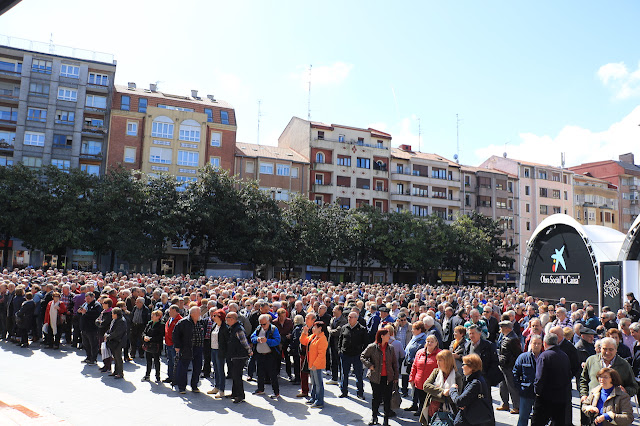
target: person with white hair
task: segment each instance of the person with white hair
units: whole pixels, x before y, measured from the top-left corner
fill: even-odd
[[[426,329],[425,333],[427,337],[430,335],[434,335],[438,341],[438,348],[442,348],[443,344],[443,340],[441,334],[435,326],[435,319],[427,314],[422,320]]]
[[[589,357],[586,362],[580,378],[580,388],[581,402],[583,402],[589,394],[599,383],[597,375],[601,368],[606,367],[612,368],[617,371],[621,378],[623,386],[628,394],[632,397],[637,394],[638,386],[631,367],[628,362],[617,355],[617,343],[612,337],[606,337],[600,340],[600,352]]]
[[[174,347],[176,352],[176,374],[174,378],[174,383],[178,388],[181,395],[186,393],[187,373],[190,363],[192,368],[191,381],[191,386],[192,392],[196,393],[200,392],[198,386],[203,360],[203,348],[206,323],[200,319],[201,315],[201,311],[198,306],[194,306],[189,309],[189,316],[180,320],[176,325],[172,334]]]
[[[257,388],[253,393],[257,395],[264,395],[265,384],[267,376],[270,378],[273,393],[270,397],[273,399],[279,398],[279,391],[278,374],[280,369],[281,357],[281,351],[280,347],[281,337],[277,327],[271,323],[272,316],[266,312],[258,317],[258,325],[251,336],[251,342],[255,347],[258,378]]]

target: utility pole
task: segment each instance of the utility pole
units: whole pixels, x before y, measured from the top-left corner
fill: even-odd
[[[260,142],[260,127],[261,109],[261,100],[258,100],[258,108],[257,127],[257,143],[259,146]]]
[[[421,122],[420,118],[417,118],[418,124],[418,151],[421,152]]]
[[[308,119],[310,122],[311,116],[311,79],[312,65],[309,66],[308,75],[309,79],[308,80]]]

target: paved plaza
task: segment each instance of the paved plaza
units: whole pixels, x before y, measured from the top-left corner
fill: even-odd
[[[63,345],[59,351],[40,349],[39,343],[23,349],[2,340],[0,344],[0,381],[3,385],[0,394],[0,425],[41,425],[45,424],[88,425],[113,424],[117,416],[117,424],[192,425],[213,425],[222,422],[231,425],[294,425],[309,421],[316,425],[364,425],[370,418],[371,389],[365,379],[366,402],[355,398],[355,381],[351,379],[350,398],[339,399],[339,386],[325,385],[325,407],[320,410],[306,406],[301,399],[295,398],[298,388],[285,380],[281,381],[281,397],[277,400],[250,394],[256,387],[255,382],[245,382],[246,402],[234,405],[229,399],[217,400],[205,393],[213,387],[209,379],[202,379],[199,395],[188,391],[186,395],[180,395],[166,384],[141,382],[146,364],[139,358],[125,364],[125,380],[116,380],[98,371],[98,366],[83,364],[84,352]],[[417,417],[400,409],[390,423],[394,425],[417,425]],[[518,416],[496,411],[497,425],[515,425]],[[578,396],[574,390],[574,424],[578,424]],[[493,387],[494,408],[499,404],[498,389]],[[166,365],[162,364],[162,378],[166,377]],[[409,400],[404,400],[402,408],[409,405]],[[229,379],[227,385],[229,393],[231,384]],[[640,425],[637,418],[633,425]],[[271,390],[267,384],[267,394]]]

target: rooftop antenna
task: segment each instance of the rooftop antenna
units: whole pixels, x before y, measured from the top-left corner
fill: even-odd
[[[417,118],[418,124],[418,152],[422,152],[421,149],[421,122],[420,118]]]
[[[49,53],[54,54],[55,52],[55,47],[53,43],[53,33],[50,33]]]
[[[259,146],[260,142],[260,119],[262,114],[261,113],[261,100],[258,100],[258,108],[257,127],[257,143]]]
[[[565,163],[566,157],[564,152],[561,152],[561,168],[564,169],[565,167]]]
[[[507,153],[506,148],[509,143],[510,145],[511,140],[504,142],[504,148],[503,157],[506,158],[507,158]]]
[[[456,112],[456,153],[454,157],[454,158],[458,164],[459,162],[460,147],[459,140],[459,128],[462,121],[459,117],[459,116]]]
[[[310,105],[311,99],[311,81],[312,65],[309,66],[308,75],[309,78],[308,83],[308,121],[310,121],[311,117],[311,109]]]

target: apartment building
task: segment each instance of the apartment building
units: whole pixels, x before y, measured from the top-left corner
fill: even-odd
[[[561,213],[573,215],[574,211],[573,178],[574,172],[567,169],[499,156],[493,156],[483,162],[479,167],[483,169],[493,169],[505,172],[516,177],[518,200],[514,207],[519,214],[513,219],[518,223],[514,225],[519,232],[515,241],[521,249],[518,258],[518,265],[522,265],[523,250],[536,227],[545,218],[553,214]]]
[[[116,63],[112,55],[15,38],[7,38],[4,45],[0,45],[0,165],[9,165],[21,162],[27,166],[37,168],[47,165],[52,165],[64,170],[78,167],[92,174],[98,175],[104,172],[104,152],[112,93],[112,84],[116,69]]]
[[[574,209],[575,219],[583,225],[599,225],[609,227],[618,230],[619,226],[618,191],[616,186],[603,179],[594,178],[587,173],[584,175],[576,173],[574,176]]]
[[[390,197],[391,209],[396,212],[409,211],[416,216],[424,217],[434,214],[449,222],[453,221],[460,210],[460,165],[436,154],[424,153],[413,151],[410,145],[402,145],[397,149],[391,149],[391,188]]]
[[[234,167],[235,173],[241,180],[246,181],[254,180],[258,182],[260,189],[268,193],[282,206],[298,194],[308,197],[309,183],[309,160],[292,149],[273,146],[258,145],[238,142],[236,146]]]
[[[326,124],[293,117],[279,137],[278,146],[291,149],[310,160],[309,198],[319,204],[337,202],[345,209],[356,208],[365,204],[369,204],[384,212],[389,210],[389,170],[391,135],[371,128],[366,129],[335,124]]]
[[[197,179],[197,171],[208,162],[214,166],[233,172],[237,129],[235,111],[231,105],[210,95],[205,98],[199,98],[197,90],[192,90],[190,95],[176,95],[160,91],[155,84],[151,84],[148,89],[140,88],[133,82],[125,86],[115,85],[113,107],[111,116],[107,164],[109,168],[121,166],[150,174],[169,173],[185,185]]]
[[[617,220],[618,229],[624,233],[628,232],[639,213],[640,215],[640,195],[639,191],[640,185],[640,166],[635,164],[633,153],[628,153],[619,156],[619,161],[609,160],[582,164],[569,169],[582,174],[589,174],[590,176],[604,180],[617,187],[618,191],[617,197],[618,201]]]
[[[468,166],[461,166],[462,182],[462,214],[469,214],[476,212],[500,222],[504,231],[502,238],[503,246],[512,246],[518,242],[520,233],[518,217],[519,198],[518,189],[518,179],[516,175],[498,170]],[[490,284],[505,283],[515,285],[518,279],[520,247],[516,246],[515,251],[511,253],[516,261],[511,267],[507,274],[494,272],[489,274],[488,279]]]

